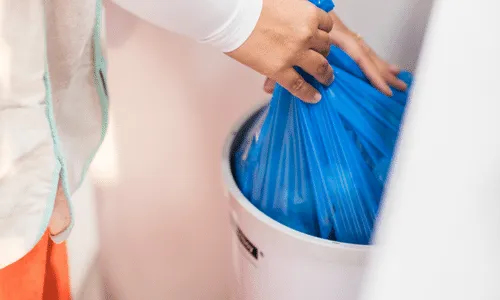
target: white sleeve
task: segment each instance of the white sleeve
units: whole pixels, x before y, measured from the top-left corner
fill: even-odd
[[[158,26],[173,32],[184,35],[202,43],[208,43],[224,52],[229,52],[235,50],[245,42],[252,32],[256,25],[261,13],[263,0],[114,0],[114,2],[123,8],[152,23]]]

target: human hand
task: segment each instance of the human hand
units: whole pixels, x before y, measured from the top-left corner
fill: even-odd
[[[396,77],[401,71],[398,66],[392,65],[380,58],[362,38],[362,37],[349,29],[332,10],[329,14],[333,21],[334,25],[330,34],[337,45],[353,58],[358,64],[372,83],[373,85],[386,94],[387,89],[387,85],[391,86],[399,90],[403,91],[407,89],[407,84]],[[354,40],[356,44],[353,43]]]
[[[293,94],[306,102],[314,103],[319,101],[321,97],[318,91],[305,81],[303,77],[293,68],[297,66],[313,76],[321,83],[328,85],[333,82],[333,70],[325,57],[330,52],[331,38],[329,34],[333,26],[332,18],[325,12],[306,0],[264,0],[261,16],[252,34],[244,44],[234,51],[227,53],[229,56],[277,82]]]
[[[329,35],[332,37],[332,42],[343,50],[358,64],[372,84],[383,93],[392,97],[392,92],[389,87],[390,86],[403,91],[407,89],[407,85],[401,80],[396,77],[400,71],[399,67],[389,64],[378,56],[364,41],[361,37],[347,28],[334,12],[329,12],[333,22],[333,28]],[[264,90],[269,93],[273,92],[275,84],[274,80],[267,78],[264,86]]]

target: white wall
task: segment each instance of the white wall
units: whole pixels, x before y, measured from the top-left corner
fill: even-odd
[[[222,300],[226,298],[228,280],[226,273],[229,261],[227,206],[220,180],[220,164],[222,144],[231,125],[246,111],[266,97],[260,90],[264,79],[213,50],[160,30],[134,17],[115,6],[107,5],[109,75],[109,87],[111,98],[112,133],[108,138],[95,166],[102,231],[103,260],[111,287],[118,293],[118,299]],[[419,8],[412,7],[409,0],[338,0],[337,4],[340,14],[378,50],[405,66],[414,67],[426,12],[424,0]],[[410,6],[417,12],[417,17],[408,17]],[[386,3],[374,11],[375,3]],[[366,15],[369,11],[378,13]]]
[[[341,18],[345,21],[348,26],[362,35],[375,51],[388,60],[399,65],[404,68],[413,71],[416,65],[433,0],[336,0],[336,10]]]

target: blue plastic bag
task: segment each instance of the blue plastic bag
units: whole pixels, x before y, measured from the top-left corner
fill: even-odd
[[[369,244],[405,108],[408,94],[393,89],[394,97],[387,97],[373,87],[353,60],[339,48],[333,46],[328,59],[334,68],[335,80],[331,86],[325,87],[308,75],[303,75],[322,95],[322,100],[317,104],[307,104],[292,95],[281,86],[277,86],[266,112],[257,120],[233,158],[233,168],[236,181],[243,194],[259,209],[273,219],[291,228],[310,235],[341,242],[357,244]],[[412,79],[411,73],[403,72],[398,76],[410,86]]]

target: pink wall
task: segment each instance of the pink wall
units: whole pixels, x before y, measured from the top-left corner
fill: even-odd
[[[261,91],[263,78],[214,50],[160,30],[134,17],[113,5],[107,5],[107,27],[109,70],[109,87],[111,98],[111,133],[94,167],[99,199],[99,209],[102,232],[103,261],[110,284],[120,300],[132,299],[221,300],[226,298],[227,282],[226,273],[229,261],[227,203],[223,195],[220,166],[222,146],[231,126],[239,117],[266,97]]]

